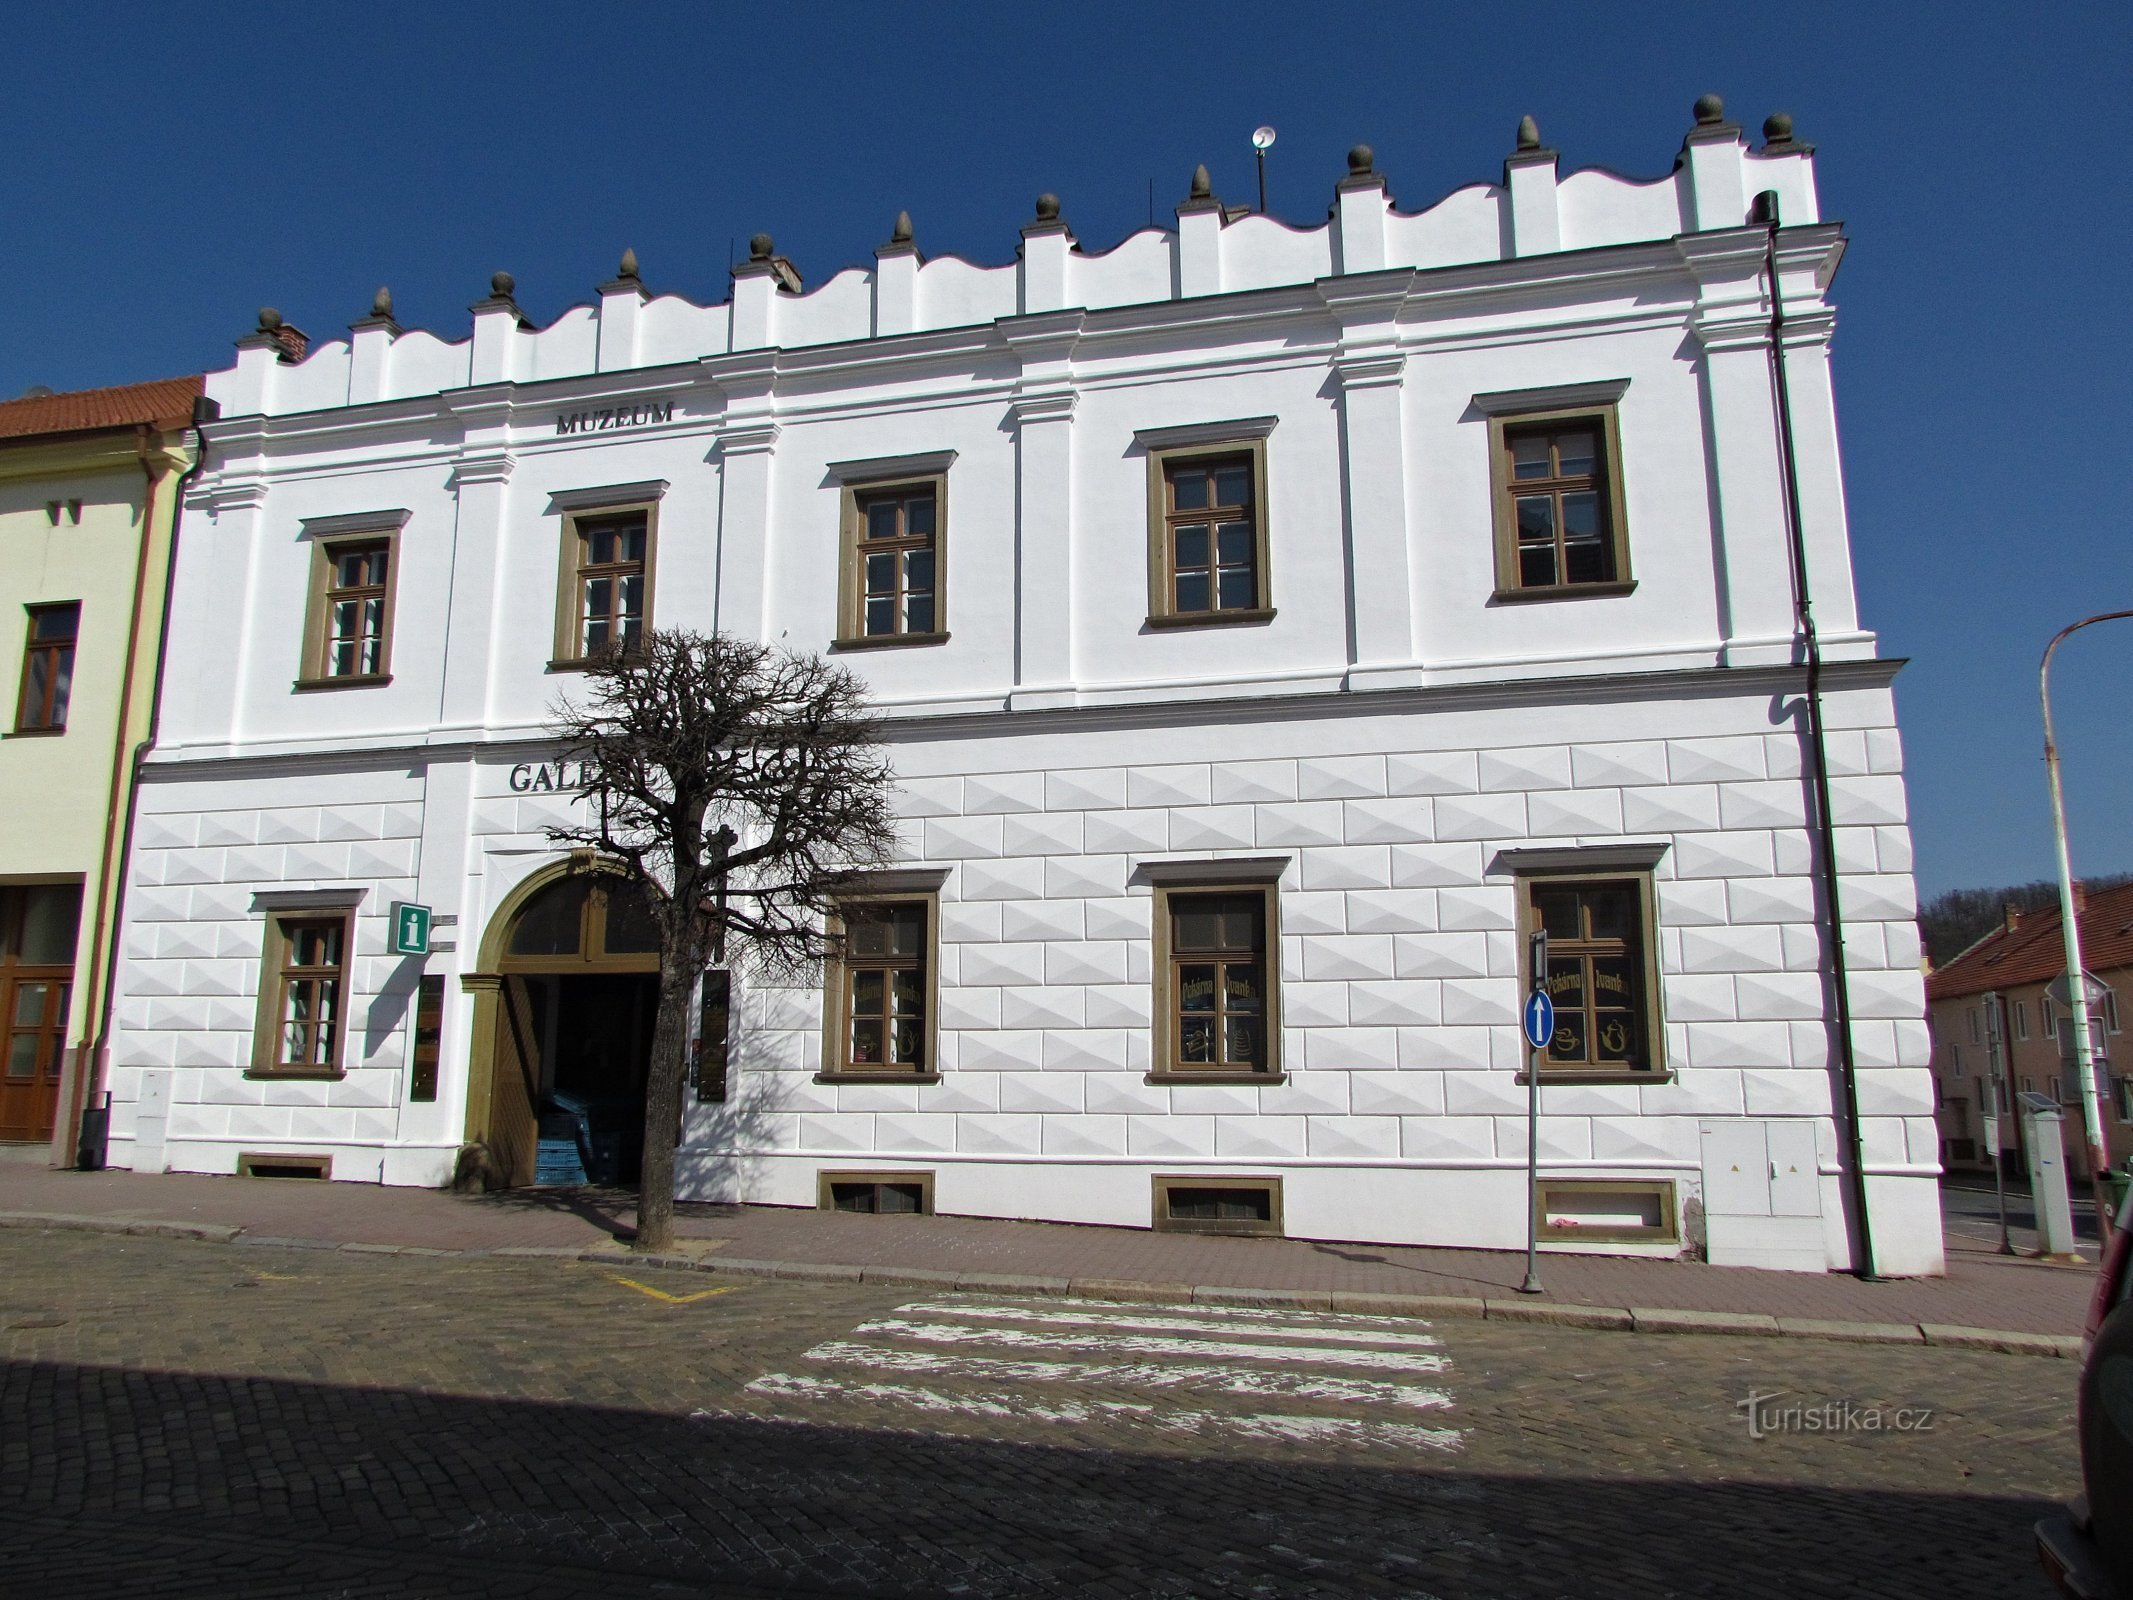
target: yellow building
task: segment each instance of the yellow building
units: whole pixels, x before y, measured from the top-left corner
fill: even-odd
[[[173,523],[199,377],[0,401],[0,819],[0,1133],[0,1142],[51,1142],[55,1160],[70,1163],[108,1001],[116,886],[131,802],[136,752],[150,731]]]

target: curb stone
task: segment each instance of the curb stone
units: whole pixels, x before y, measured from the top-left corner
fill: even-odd
[[[2080,1354],[2080,1337],[1991,1330],[1939,1324],[1920,1324],[1920,1331],[1926,1344],[1940,1347],[1992,1351],[2014,1354],[2032,1354],[2078,1359]]]
[[[1483,1303],[1487,1320],[1558,1326],[1606,1329],[1618,1331],[1636,1331],[1636,1313],[1625,1309],[1524,1300],[1512,1301],[1486,1299]]]
[[[1862,1322],[1669,1308],[1620,1308],[1557,1302],[1342,1291],[1259,1289],[1101,1278],[1070,1279],[1029,1275],[754,1260],[697,1254],[635,1256],[612,1240],[597,1249],[580,1246],[504,1246],[462,1249],[338,1241],[255,1234],[236,1226],[71,1214],[0,1211],[0,1230],[66,1231],[166,1238],[265,1249],[315,1250],[393,1256],[567,1260],[610,1266],[625,1260],[650,1268],[781,1280],[1065,1296],[1151,1304],[1258,1307],[1432,1318],[1459,1318],[1610,1331],[1803,1338],[1842,1342],[1905,1344],[2079,1360],[2080,1336],[1975,1328],[1960,1325]]]
[[[1776,1318],[1772,1315],[1713,1311],[1691,1311],[1666,1308],[1630,1308],[1629,1314],[1636,1332],[1693,1333],[1778,1336],[1781,1331]]]

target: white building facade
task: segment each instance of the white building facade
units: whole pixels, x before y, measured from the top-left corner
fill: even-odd
[[[1175,224],[1085,254],[1048,196],[1006,267],[924,258],[902,224],[874,262],[809,290],[760,237],[722,305],[648,293],[632,262],[587,305],[530,328],[502,274],[459,343],[395,326],[388,306],[299,361],[267,330],[206,381],[223,412],[184,514],[161,735],[139,801],[113,1061],[113,1164],[212,1172],[312,1166],[335,1177],[433,1186],[474,1165],[525,1182],[543,1109],[628,1097],[646,963],[623,903],[545,839],[576,803],[542,723],[585,655],[648,624],[722,631],[843,658],[871,684],[903,792],[904,860],[853,890],[891,918],[805,993],[735,981],[722,1065],[706,1059],[682,1129],[682,1196],[1513,1248],[1526,1233],[1525,937],[1545,925],[1560,1026],[1542,1067],[1541,1210],[1548,1244],[1815,1268],[1856,1266],[1862,1187],[1881,1272],[1941,1270],[1935,1138],[1893,674],[1855,614],[1828,359],[1841,229],[1818,218],[1811,152],[1774,119],[1757,149],[1707,101],[1670,177],[1568,173],[1528,135],[1501,176],[1404,213],[1360,147],[1318,228],[1227,210],[1197,181]],[[1836,1051],[1794,612],[1759,192],[1775,190],[1801,517],[1820,639],[1864,1185]],[[389,906],[434,908],[430,954],[388,953]]]

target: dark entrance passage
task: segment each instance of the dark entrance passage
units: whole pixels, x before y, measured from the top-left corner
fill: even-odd
[[[606,974],[529,980],[550,993],[554,1021],[543,1075],[546,1104],[569,1115],[581,1114],[587,1122],[590,1147],[586,1173],[593,1182],[632,1185],[639,1180],[648,1064],[658,987],[657,975]]]
[[[579,1180],[557,1174],[582,1165],[584,1177],[596,1183],[635,1184],[640,1172],[647,1073],[657,997],[658,936],[638,890],[624,881],[598,872],[557,877],[524,902],[512,921],[501,959],[484,1141],[503,1181],[511,1185]]]

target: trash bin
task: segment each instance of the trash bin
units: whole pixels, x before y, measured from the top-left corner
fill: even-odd
[[[77,1143],[77,1170],[92,1172],[104,1170],[106,1163],[110,1117],[110,1095],[108,1091],[101,1096],[102,1103],[84,1108]]]

